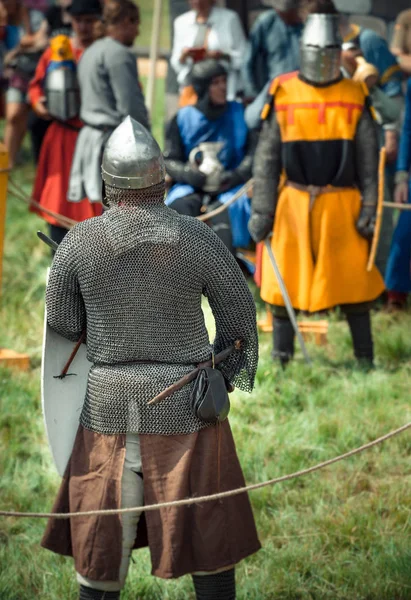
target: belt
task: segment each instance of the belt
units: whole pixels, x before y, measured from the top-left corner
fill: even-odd
[[[114,129],[118,126],[112,125],[93,125],[87,122],[82,119],[84,125],[91,128],[102,132],[105,133],[114,131]]]
[[[356,189],[354,186],[350,187],[339,187],[330,185],[324,186],[306,185],[300,184],[287,180],[285,186],[304,192],[308,192],[310,199],[310,210],[311,210],[317,197],[322,194],[333,193],[351,190]]]
[[[65,121],[55,118],[53,118],[53,120],[59,123],[62,127],[78,132],[80,131],[81,127],[79,127]]]

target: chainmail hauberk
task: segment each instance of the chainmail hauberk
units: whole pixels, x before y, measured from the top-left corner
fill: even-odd
[[[190,217],[180,215],[164,205],[164,182],[142,190],[123,190],[105,185],[106,203],[110,208],[101,216],[79,223],[68,234],[57,251],[50,273],[47,295],[48,322],[57,332],[75,342],[87,328],[87,357],[93,364],[89,374],[86,396],[80,422],[86,429],[107,434],[129,433],[173,435],[191,433],[207,426],[192,414],[189,402],[190,384],[157,405],[147,406],[149,400],[193,369],[197,364],[210,358],[213,349],[216,354],[239,338],[243,340],[242,349],[236,351],[219,367],[228,381],[245,391],[252,391],[258,359],[258,344],[254,301],[239,267],[229,251],[208,226]],[[214,344],[210,344],[201,304],[201,294],[207,296],[216,321],[217,334]],[[71,313],[67,317],[67,305]]]

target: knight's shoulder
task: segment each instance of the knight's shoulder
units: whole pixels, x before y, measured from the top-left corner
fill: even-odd
[[[199,110],[193,105],[189,105],[179,109],[176,115],[178,120],[179,119],[183,119],[187,117],[188,115],[200,113],[201,114]]]
[[[185,215],[180,215],[180,221],[182,233],[195,244],[203,243],[212,244],[218,237],[206,223],[196,218]]]
[[[351,79],[347,78],[343,78],[340,83],[340,85],[346,92],[350,93],[354,96],[361,98],[364,98],[369,96],[367,85],[363,82],[355,81]]]
[[[293,88],[292,86],[290,91],[289,87],[294,85],[299,82],[298,75],[298,71],[295,71],[283,74],[273,79],[269,85],[267,90],[265,103],[262,110],[260,117],[263,122],[268,118],[272,111],[277,93],[280,89],[284,91],[285,94],[292,92]]]
[[[80,244],[86,239],[90,240],[90,236],[92,236],[99,230],[103,228],[104,212],[103,215],[86,219],[86,220],[76,223],[67,234],[64,239],[68,239],[72,244]]]
[[[299,71],[296,70],[291,72],[285,73],[278,76],[271,82],[270,87],[270,92],[275,92],[273,91],[281,86],[283,87],[289,85],[300,82],[299,76]]]

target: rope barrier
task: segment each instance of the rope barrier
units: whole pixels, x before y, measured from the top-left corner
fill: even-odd
[[[9,180],[9,188],[10,186],[9,193],[27,204],[36,208],[43,213],[55,219],[59,225],[70,230],[77,222],[77,221],[46,208],[34,200],[34,199],[27,196],[22,188],[10,177]],[[252,188],[254,181],[251,177],[229,201],[210,212],[196,218],[201,221],[207,221],[211,219],[225,211],[233,204]],[[11,169],[6,169],[3,171],[8,171]],[[0,168],[0,174],[2,171]]]
[[[389,202],[387,201],[383,203],[383,206],[386,208],[396,209],[402,211],[407,211],[411,210],[411,205],[409,204],[401,204],[393,202]]]
[[[187,506],[226,498],[298,478],[317,471],[343,460],[363,452],[384,442],[402,433],[411,428],[411,422],[383,436],[360,447],[316,465],[297,472],[272,479],[261,483],[253,484],[232,490],[204,496],[160,503],[150,505],[119,509],[110,509],[69,513],[44,513],[30,512],[0,511],[0,516],[22,518],[46,518],[65,519],[78,517],[111,515],[131,513],[144,511],[147,512],[165,508]]]
[[[44,207],[33,199],[28,197],[19,185],[10,177],[9,180],[9,193],[16,198],[17,198],[26,203],[27,205],[32,206],[38,209],[45,214],[52,217],[57,221],[59,225],[65,228],[69,229],[75,225],[77,221],[48,209]]]
[[[196,218],[201,221],[207,221],[228,209],[231,205],[237,201],[243,194],[248,192],[252,187],[255,179],[251,178],[240,188],[229,201],[210,212],[200,216]]]

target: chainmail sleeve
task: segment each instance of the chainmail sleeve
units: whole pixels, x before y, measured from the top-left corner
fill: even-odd
[[[268,118],[264,123],[255,155],[254,166],[254,186],[252,202],[252,213],[248,225],[249,232],[255,242],[259,242],[266,238],[271,231],[273,226],[278,195],[278,190],[282,168],[281,149],[281,136],[279,126],[277,122],[274,110],[272,110]]]
[[[82,333],[86,328],[86,312],[77,277],[75,239],[77,234],[75,226],[66,236],[57,250],[50,270],[46,293],[47,321],[51,328],[64,337],[72,341],[77,341]]]
[[[202,258],[203,280],[203,294],[207,297],[215,319],[216,327],[216,336],[213,344],[215,355],[238,340],[242,340],[242,348],[233,352],[219,367],[226,379],[235,386],[247,392],[252,392],[258,361],[258,339],[256,321],[256,310],[254,301],[245,279],[237,263],[232,255],[212,230],[200,222],[202,234],[198,236],[198,253]]]
[[[252,212],[267,216],[274,217],[277,200],[279,183],[282,169],[281,146],[281,135],[274,109],[272,109],[270,115],[264,123],[255,154],[253,173],[255,179],[252,203]]]
[[[357,181],[362,197],[362,201],[363,205],[376,205],[378,196],[378,164],[379,148],[377,131],[375,123],[368,109],[365,109],[359,121],[355,138],[355,160]]]

